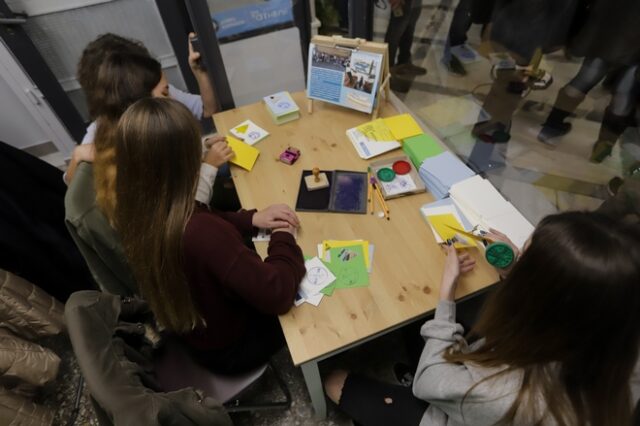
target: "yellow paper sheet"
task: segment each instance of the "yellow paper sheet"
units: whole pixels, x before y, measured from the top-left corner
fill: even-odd
[[[410,114],[403,114],[382,119],[393,135],[395,140],[401,140],[424,133],[420,127]]]
[[[346,247],[358,245],[362,246],[363,253],[365,265],[370,270],[369,242],[365,240],[326,240],[322,242],[322,254],[321,259],[324,259],[326,253],[332,248]]]
[[[230,161],[230,162],[239,166],[249,171],[252,169],[259,155],[260,151],[256,148],[249,145],[232,136],[228,135],[226,138],[229,145],[235,155]]]
[[[373,141],[385,141],[383,142],[395,141],[397,140],[393,135],[387,126],[382,119],[377,119],[370,122],[364,124],[357,127],[357,131],[358,130],[362,133],[369,139]]]
[[[453,214],[444,214],[442,215],[438,215],[428,216],[427,219],[432,226],[444,241],[456,238],[457,236],[458,242],[454,243],[454,248],[459,248],[474,247],[474,244],[465,239],[464,242],[459,241],[465,237],[455,230],[464,228],[459,222]]]

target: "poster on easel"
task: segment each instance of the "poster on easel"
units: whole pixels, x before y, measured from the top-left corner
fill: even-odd
[[[368,50],[363,47],[367,42],[361,42],[348,39],[337,39],[314,37],[309,48],[307,95],[309,99],[323,101],[371,114],[376,106],[378,92],[387,70],[386,54]],[[327,43],[327,39],[333,40]]]

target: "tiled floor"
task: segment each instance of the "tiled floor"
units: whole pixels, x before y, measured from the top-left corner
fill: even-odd
[[[487,176],[533,224],[547,214],[568,209],[596,209],[607,195],[605,185],[612,177],[622,175],[625,168],[639,157],[640,136],[636,127],[628,129],[614,149],[613,155],[601,164],[593,164],[588,161],[592,145],[597,138],[604,109],[609,102],[610,94],[600,86],[591,91],[570,120],[574,126],[572,132],[560,139],[557,149],[550,149],[535,139],[553,104],[559,89],[576,74],[582,59],[567,59],[562,51],[544,56],[541,66],[553,75],[554,83],[546,90],[534,91],[518,102],[512,113],[511,139],[507,144],[487,146],[470,135],[473,123],[460,124],[461,117],[467,114],[468,106],[457,104],[460,112],[455,123],[448,123],[443,118],[443,112],[461,98],[475,101],[477,105],[483,105],[492,86],[491,64],[488,58],[480,56],[479,61],[466,65],[467,75],[462,77],[450,73],[441,62],[456,0],[423,0],[423,7],[414,35],[413,62],[428,69],[427,75],[399,82],[394,86],[407,92],[396,95],[415,113],[452,149],[464,159],[469,161],[489,155],[493,167],[485,167]],[[374,25],[374,40],[383,41],[389,15],[376,7]],[[480,25],[473,25],[468,33],[469,44],[477,50],[483,51],[480,41]]]
[[[305,386],[301,371],[293,365],[288,351],[284,349],[274,357],[273,362],[286,383],[292,395],[292,404],[290,409],[285,411],[280,410],[233,414],[232,419],[236,426],[349,426],[353,423],[333,405],[328,403],[328,418],[322,421],[314,419],[313,410]],[[39,343],[55,351],[63,360],[57,380],[44,389],[40,400],[43,404],[56,410],[54,425],[83,425],[98,426],[86,386],[82,390],[75,422],[70,423],[74,409],[80,373],[67,336],[58,336]],[[325,373],[337,368],[353,370],[390,382],[395,382],[392,372],[394,362],[405,360],[400,332],[395,332],[320,364],[321,370]],[[245,392],[243,399],[250,402],[273,401],[280,399],[281,394],[272,377],[267,376]],[[401,349],[391,352],[387,349],[391,347]],[[366,363],[361,362],[366,358]]]

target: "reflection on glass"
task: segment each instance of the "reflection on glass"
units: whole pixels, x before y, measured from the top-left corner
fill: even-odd
[[[547,214],[558,210],[596,208],[620,185],[610,180],[617,176],[629,181],[631,172],[637,169],[640,158],[640,139],[637,126],[637,107],[639,93],[638,68],[640,61],[640,2],[631,0],[594,0],[588,8],[584,0],[377,0],[374,14],[374,40],[389,42],[392,68],[392,89],[445,143],[477,171],[482,172],[534,223]]]
[[[223,42],[249,35],[254,35],[258,32],[267,31],[276,27],[291,25],[294,21],[292,5],[292,0],[236,0],[232,1],[222,0],[209,0],[207,1],[218,39]]]

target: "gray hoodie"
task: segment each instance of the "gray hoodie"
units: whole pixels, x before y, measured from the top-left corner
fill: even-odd
[[[482,380],[504,369],[479,367],[471,363],[457,364],[447,362],[443,356],[446,349],[456,343],[465,345],[462,326],[455,322],[455,302],[440,301],[437,307],[434,319],[426,322],[421,329],[421,335],[427,340],[418,365],[413,385],[413,395],[430,403],[421,421],[420,426],[459,426],[463,425],[484,426],[494,425],[504,416],[515,400],[522,383],[522,371],[517,371],[503,374],[488,380],[477,386],[465,397],[471,387]],[[631,388],[634,404],[640,399],[640,364],[638,362],[631,380]],[[552,418],[543,423],[550,426],[556,424]],[[471,351],[481,345],[482,341],[470,346]],[[464,404],[460,405],[464,397]]]

